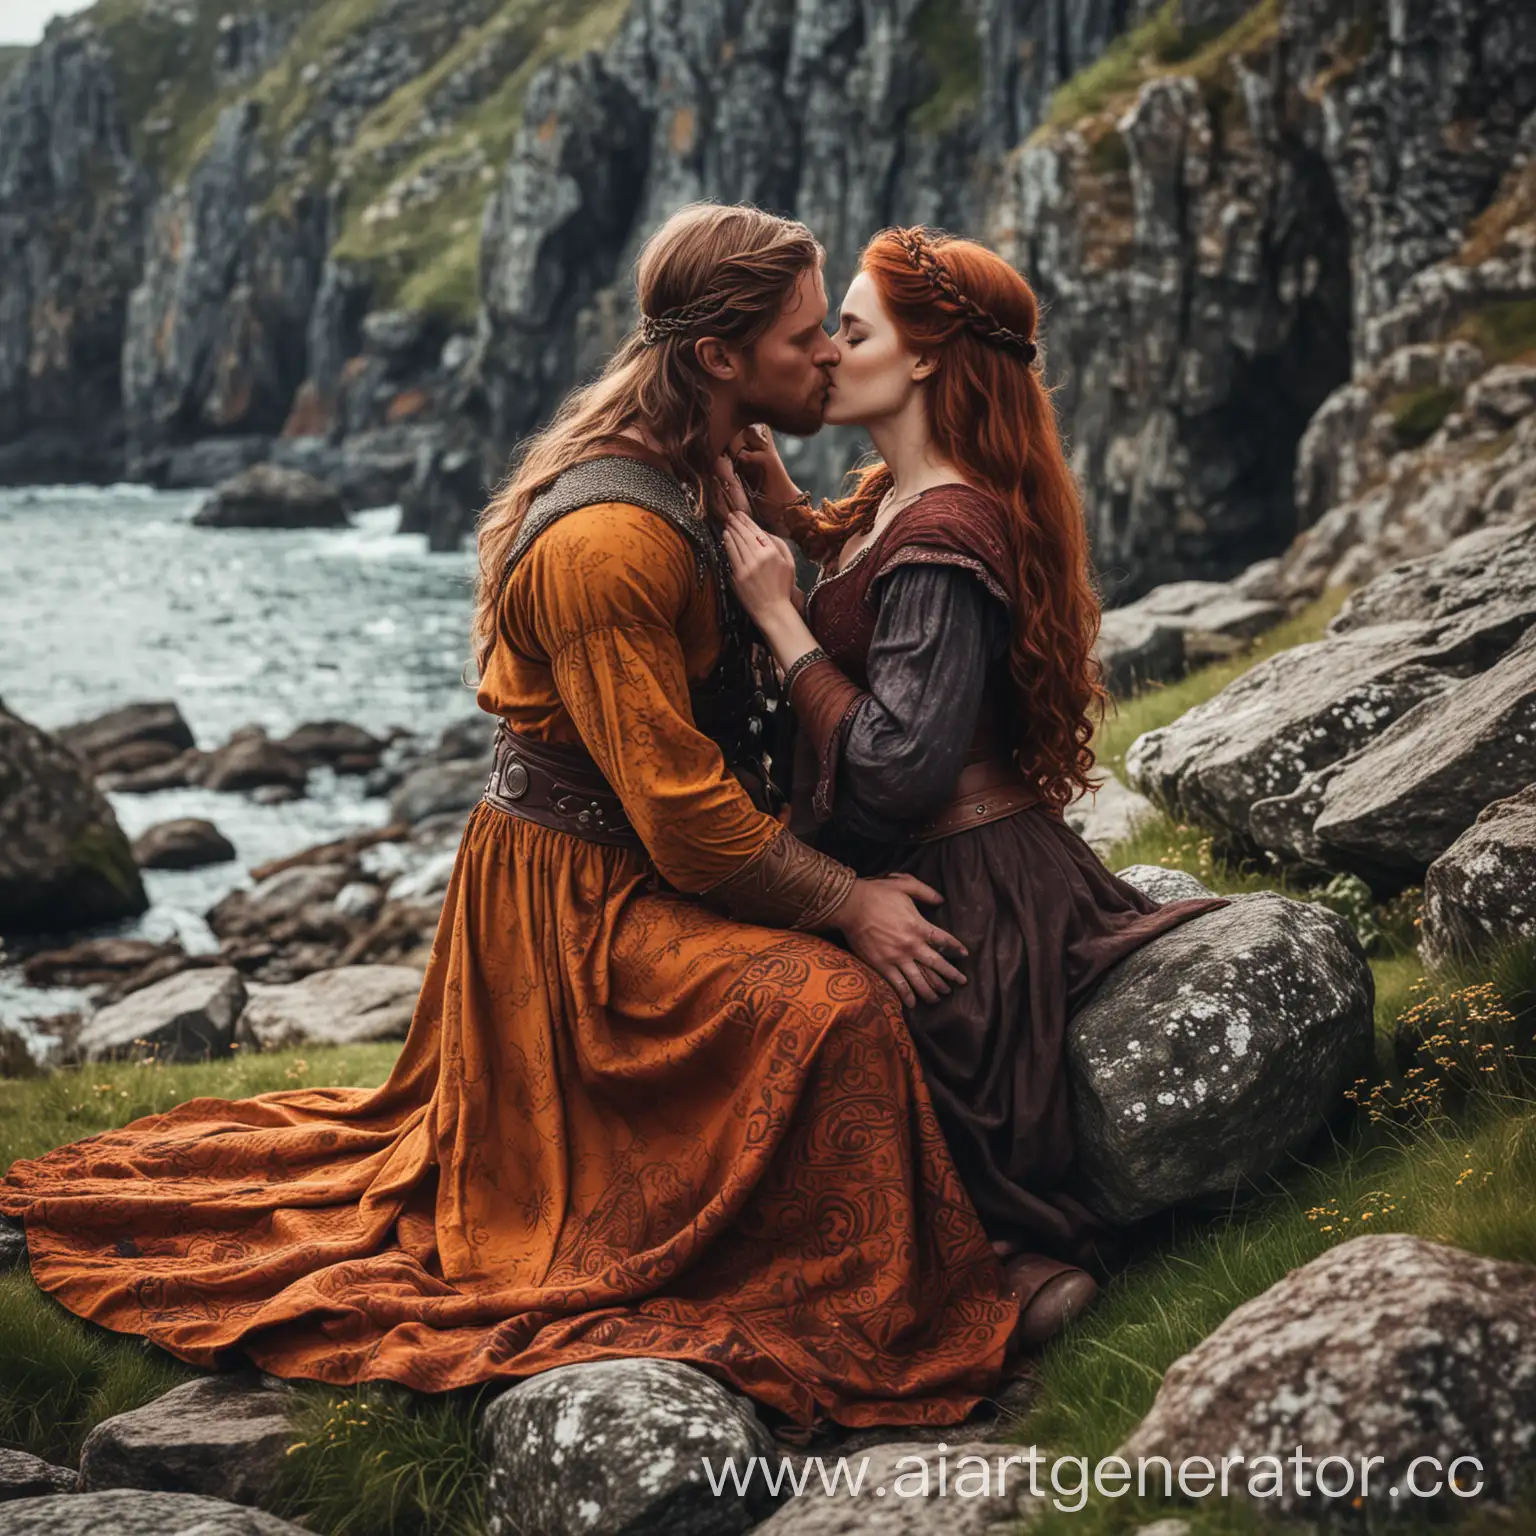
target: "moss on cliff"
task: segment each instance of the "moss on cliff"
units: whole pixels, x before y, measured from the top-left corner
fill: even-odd
[[[543,66],[605,45],[623,19],[629,0],[505,0],[492,17],[470,32],[432,67],[378,106],[364,121],[340,168],[348,183],[345,216],[333,254],[364,269],[373,280],[375,305],[398,304],[439,314],[452,323],[468,323],[476,308],[479,240],[484,207],[521,126],[523,102],[530,79]],[[462,113],[445,131],[426,132],[437,98],[449,82],[489,60],[496,60],[501,78],[491,93]]]
[[[980,94],[982,75],[981,47],[974,20],[959,0],[923,0],[912,20],[912,34],[922,56],[937,77],[933,91],[911,115],[912,126],[921,133],[939,133],[950,127],[975,106]]]
[[[1485,304],[1468,315],[1455,330],[1455,335],[1471,340],[1480,347],[1491,365],[1536,355],[1536,299],[1518,299]]]
[[[219,0],[201,0],[179,7],[148,7],[139,0],[100,0],[89,14],[110,47],[120,107],[128,124],[136,156],[167,184],[181,178],[193,163],[220,110],[242,93],[238,87],[222,85],[219,62],[226,30],[241,14]],[[308,7],[308,0],[269,0],[263,10],[271,25],[282,28],[292,25]]]
[[[1185,27],[1180,18],[1179,0],[1167,0],[1152,17],[1114,41],[1099,58],[1056,89],[1037,136],[1080,123],[1084,119],[1111,111],[1117,114],[1129,105],[1145,82],[1162,75],[1186,75],[1198,81],[1208,97],[1226,87],[1232,63],[1272,44],[1279,34],[1280,0],[1262,0],[1226,29]]]

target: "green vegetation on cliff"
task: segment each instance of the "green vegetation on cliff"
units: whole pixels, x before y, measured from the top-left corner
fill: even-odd
[[[1279,34],[1280,0],[1262,0],[1228,28],[1185,26],[1180,17],[1180,0],[1168,0],[1141,25],[1118,37],[1100,57],[1057,88],[1038,134],[1078,124],[1087,118],[1127,107],[1146,80],[1167,74],[1193,77],[1210,94],[1221,90],[1232,61],[1271,44]]]
[[[532,76],[547,64],[605,46],[624,16],[629,0],[505,0],[488,20],[468,33],[428,71],[409,82],[365,118],[342,163],[349,187],[342,229],[332,254],[365,269],[374,281],[376,306],[394,304],[434,312],[461,324],[472,319],[476,305],[479,239],[484,206],[509,156],[522,120],[523,100]],[[455,76],[494,60],[494,87],[443,131],[428,133],[439,93]]]
[[[931,95],[912,113],[912,125],[921,133],[938,133],[954,125],[978,101],[982,79],[981,47],[974,18],[958,0],[923,0],[911,22],[912,34],[922,55],[937,79]]]

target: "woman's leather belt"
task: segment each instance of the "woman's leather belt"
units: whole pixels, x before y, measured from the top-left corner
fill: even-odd
[[[1041,797],[1014,762],[996,758],[967,764],[957,779],[953,798],[918,828],[906,835],[912,843],[932,841],[1001,819],[1038,803]]]
[[[510,815],[590,841],[644,853],[644,844],[627,818],[622,805],[590,754],[581,746],[534,741],[516,734],[503,720],[496,731],[494,764],[483,797],[488,804]]]

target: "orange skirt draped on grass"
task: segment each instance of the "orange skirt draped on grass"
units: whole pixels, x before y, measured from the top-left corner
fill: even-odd
[[[586,1360],[647,1356],[692,1362],[803,1423],[820,1411],[845,1424],[958,1421],[995,1382],[1017,1308],[949,1159],[897,1004],[872,1003],[868,972],[821,939],[728,922],[685,900],[647,894],[633,855],[566,837],[481,804],[469,821],[412,1032],[390,1080],[378,1090],[299,1089],[233,1102],[204,1098],[13,1167],[0,1190],[0,1212],[25,1219],[34,1276],[69,1309],[113,1329],[144,1335],[186,1361],[211,1367],[235,1347],[275,1374],[343,1383],[383,1377],[431,1392]]]

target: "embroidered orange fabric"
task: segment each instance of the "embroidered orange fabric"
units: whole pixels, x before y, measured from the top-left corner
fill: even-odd
[[[389,1081],[377,1091],[307,1088],[234,1102],[204,1099],[12,1167],[0,1187],[0,1213],[24,1219],[37,1281],[74,1312],[208,1366],[241,1349],[268,1371],[340,1384],[385,1377],[431,1392],[603,1357],[650,1356],[691,1362],[804,1424],[824,1415],[844,1424],[957,1423],[996,1382],[1018,1309],[945,1147],[898,1002],[866,967],[822,939],[733,922],[684,897],[651,894],[641,855],[576,839],[480,805],[466,827],[411,1032]],[[757,811],[687,716],[687,677],[703,675],[720,643],[713,605],[683,539],[658,516],[625,506],[574,512],[540,536],[510,580],[479,700],[524,733],[587,744],[670,882],[701,891],[748,865],[783,828]]]

